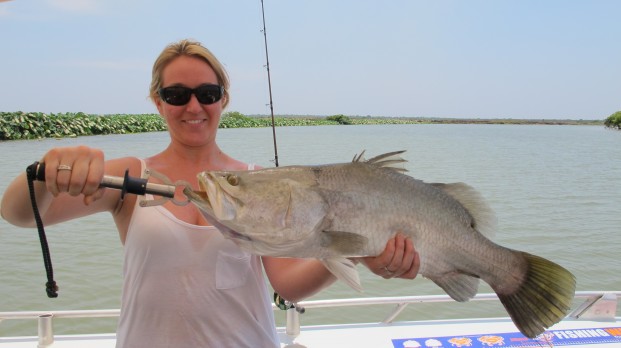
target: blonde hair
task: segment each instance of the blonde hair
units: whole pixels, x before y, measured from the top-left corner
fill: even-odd
[[[158,91],[162,86],[162,73],[164,69],[171,61],[180,56],[185,56],[198,58],[206,62],[214,71],[217,77],[219,84],[224,87],[223,104],[223,108],[226,108],[230,100],[228,91],[229,87],[229,81],[227,73],[223,66],[211,51],[204,47],[200,42],[184,39],[177,42],[169,44],[160,54],[154,63],[152,70],[152,80],[150,86],[150,91],[149,96],[154,103],[159,96]]]

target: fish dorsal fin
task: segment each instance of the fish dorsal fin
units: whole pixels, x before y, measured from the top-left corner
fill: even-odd
[[[335,251],[339,254],[346,256],[357,256],[366,246],[368,242],[367,238],[361,235],[352,232],[336,231],[323,231],[321,235],[321,246]]]
[[[494,237],[496,229],[497,221],[495,214],[480,193],[470,186],[464,183],[452,183],[448,184],[440,183],[432,183],[431,185],[441,190],[459,202],[470,214],[473,217],[474,223],[473,227],[486,237],[490,239]]]
[[[352,163],[361,162],[378,167],[389,168],[394,170],[398,172],[408,172],[402,165],[407,161],[399,156],[401,154],[405,152],[405,150],[391,152],[376,156],[368,160],[364,160],[364,155],[365,151],[364,150],[358,155],[354,156]]]
[[[323,259],[321,260],[326,268],[340,280],[344,282],[357,291],[362,292],[363,290],[358,273],[353,262],[346,258],[332,258],[328,259]]]
[[[359,154],[354,156],[352,162],[365,162],[364,154],[366,150],[364,150]]]

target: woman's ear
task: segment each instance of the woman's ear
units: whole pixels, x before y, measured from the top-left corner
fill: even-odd
[[[153,101],[155,105],[158,110],[159,114],[162,116],[164,115],[163,110],[163,103],[162,99],[158,97],[159,98],[154,98]]]

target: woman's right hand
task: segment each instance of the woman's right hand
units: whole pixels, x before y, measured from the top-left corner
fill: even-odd
[[[76,147],[63,147],[53,148],[45,154],[40,162],[45,163],[45,184],[49,192],[55,197],[61,193],[65,192],[72,196],[84,195],[84,203],[88,205],[98,199],[103,195],[104,189],[99,187],[104,174],[104,155],[102,151],[84,146],[78,146]]]
[[[95,204],[91,204],[100,198],[104,197],[104,189],[99,188],[104,172],[104,155],[102,151],[83,146],[75,147],[60,147],[49,150],[39,162],[45,163],[45,182],[35,182],[33,186],[38,209],[45,224],[53,224],[102,211],[112,211],[116,205],[116,196],[110,196],[109,203],[101,200]],[[35,223],[25,170],[10,183],[3,194],[0,206],[0,213],[5,220],[14,225],[24,227],[34,227]],[[82,200],[77,196],[83,195]],[[126,162],[120,165],[125,166]]]

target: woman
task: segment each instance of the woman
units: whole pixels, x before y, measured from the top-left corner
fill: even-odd
[[[333,282],[335,278],[317,260],[262,257],[246,254],[208,223],[194,205],[178,206],[169,202],[159,207],[139,208],[137,196],[127,195],[122,201],[119,190],[105,190],[98,187],[103,175],[122,176],[127,168],[131,176],[140,176],[146,167],[165,175],[173,181],[185,180],[198,190],[197,173],[206,170],[246,170],[254,167],[226,155],[216,144],[216,135],[221,114],[229,101],[228,78],[220,62],[198,42],[182,40],[166,47],[154,63],[149,95],[167,124],[171,141],[162,152],[143,160],[133,157],[105,160],[102,151],[82,146],[50,149],[40,161],[46,164],[45,183],[35,182],[36,197],[44,224],[49,225],[100,212],[111,212],[124,247],[124,280],[120,318],[117,331],[117,347],[279,347],[269,296],[262,272],[263,268],[273,288],[285,299],[297,301],[312,295]],[[419,261],[411,241],[398,233],[387,245],[385,251],[379,256],[359,259],[372,271],[385,278],[398,277],[412,279],[417,275]],[[3,197],[1,211],[3,218],[16,226],[35,227],[25,177],[23,173],[11,183]]]

